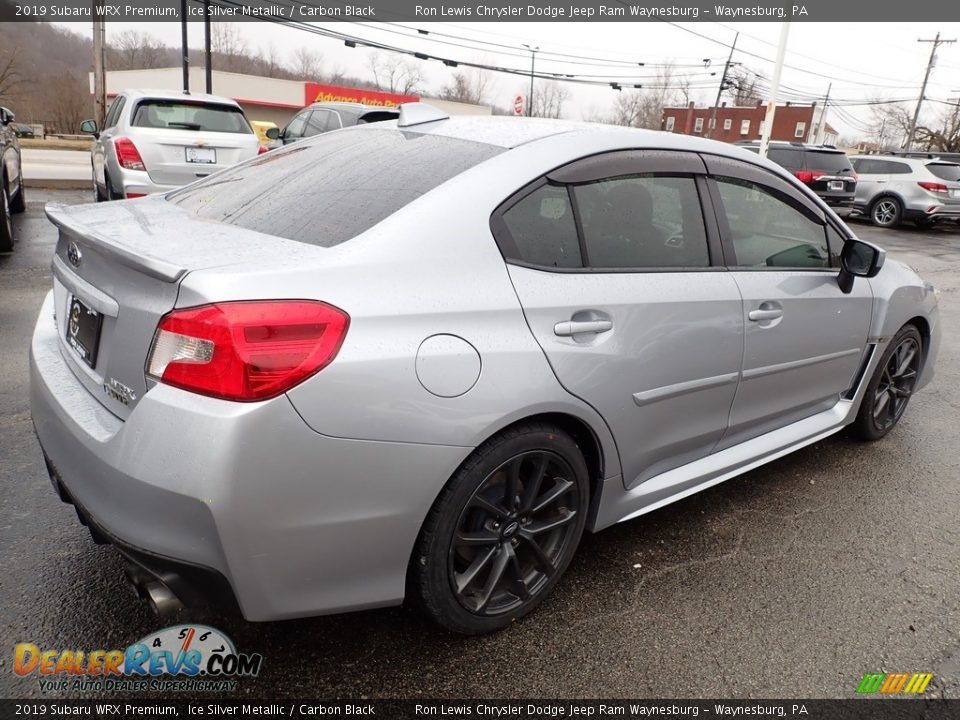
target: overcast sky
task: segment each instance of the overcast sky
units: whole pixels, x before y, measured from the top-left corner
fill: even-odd
[[[771,78],[781,23],[725,23],[707,22],[671,24],[662,22],[444,23],[409,23],[403,26],[371,23],[322,23],[323,27],[433,55],[529,71],[529,55],[522,44],[538,45],[537,72],[625,77],[622,82],[651,83],[658,63],[674,62],[682,73],[689,73],[697,104],[713,104],[721,70],[737,30],[740,34],[733,60]],[[829,113],[828,120],[844,137],[863,138],[873,118],[869,107],[850,104],[878,99],[909,99],[911,109],[917,99],[932,45],[918,42],[918,38],[933,38],[939,30],[943,39],[960,38],[960,23],[796,23],[790,25],[788,48],[781,100],[822,97],[832,81],[831,99],[845,106]],[[291,60],[296,47],[308,46],[323,54],[325,67],[336,66],[351,75],[372,79],[367,64],[371,50],[345,47],[342,41],[268,23],[235,23],[250,49],[266,50],[271,42],[280,58]],[[926,97],[954,101],[960,96],[960,42],[940,46]],[[563,114],[575,120],[608,113],[617,92],[607,86],[595,87],[569,83],[571,95]],[[107,23],[108,39],[129,28],[148,33],[169,44],[179,44],[179,23]],[[494,103],[509,107],[515,94],[527,92],[528,80],[495,73],[490,96]],[[428,89],[437,89],[448,81],[453,71],[437,61],[411,60],[422,65]],[[203,39],[202,23],[190,24],[190,45],[200,47]],[[923,116],[937,114],[946,106],[927,101]],[[76,32],[91,34],[88,23],[63,23]],[[416,27],[432,31],[429,37],[417,34]],[[547,51],[571,57],[549,57]]]

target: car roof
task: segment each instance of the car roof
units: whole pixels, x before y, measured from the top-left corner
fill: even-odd
[[[120,93],[134,99],[180,100],[187,101],[198,101],[230,105],[234,107],[240,107],[237,102],[229,98],[203,93],[186,93],[182,91],[139,89],[130,90],[128,89]]]
[[[944,165],[960,165],[960,162],[955,161],[947,158],[941,158],[936,156],[926,157],[910,157],[897,155],[879,154],[859,154],[850,156],[853,159],[865,159],[884,160],[894,162],[903,162],[909,164],[918,164],[926,166],[931,164]]]

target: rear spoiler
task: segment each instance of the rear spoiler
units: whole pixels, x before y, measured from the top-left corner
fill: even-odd
[[[81,240],[122,265],[136,270],[150,277],[170,283],[178,282],[189,270],[185,267],[137,252],[114,241],[77,217],[77,208],[59,203],[47,203],[45,210],[47,217],[58,229],[62,235]],[[139,212],[132,203],[110,203],[118,208],[122,205],[123,212],[135,215]]]

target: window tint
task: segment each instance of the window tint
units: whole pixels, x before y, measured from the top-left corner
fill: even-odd
[[[141,100],[136,108],[132,124],[139,127],[248,134],[253,132],[240,109],[232,106],[208,103],[153,99]]]
[[[284,132],[285,139],[297,139],[302,137],[306,128],[307,120],[311,114],[309,111],[300,114],[294,117],[287,126]]]
[[[167,200],[198,216],[326,248],[353,238],[456,175],[504,151],[500,147],[449,137],[370,128],[358,131],[327,133],[257,157],[253,160],[215,174],[167,195]]]
[[[960,181],[960,165],[943,163],[931,163],[926,165],[927,169],[937,177],[947,181]]]
[[[709,265],[707,243],[699,197],[693,178],[646,175],[633,175],[574,186],[574,193],[582,225],[588,265],[595,268],[649,268],[704,267]]]
[[[802,168],[802,151],[795,148],[775,146],[770,146],[768,149],[768,157],[772,162],[776,163],[785,168],[792,169],[798,169]]]
[[[718,178],[718,186],[736,257],[738,267],[773,267],[812,268],[831,267],[824,226],[813,221],[792,206],[769,193],[760,186],[750,182],[731,178]]]
[[[844,152],[834,152],[815,150],[808,150],[806,153],[806,166],[808,170],[815,170],[831,172],[837,172],[848,171],[852,169],[848,158]]]
[[[310,137],[325,132],[328,128],[329,112],[322,110],[314,110],[308,117],[303,133],[303,137]]]
[[[126,99],[124,96],[118,96],[112,104],[104,122],[104,127],[107,128],[114,127],[118,121]]]
[[[575,222],[566,186],[548,184],[541,187],[521,200],[504,213],[503,220],[516,247],[517,257],[513,259],[547,267],[582,267],[582,260]]]

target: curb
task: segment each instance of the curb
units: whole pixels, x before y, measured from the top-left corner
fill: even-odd
[[[34,178],[24,177],[24,185],[28,188],[65,190],[90,190],[92,193],[92,182],[89,178],[83,179],[43,178]]]

